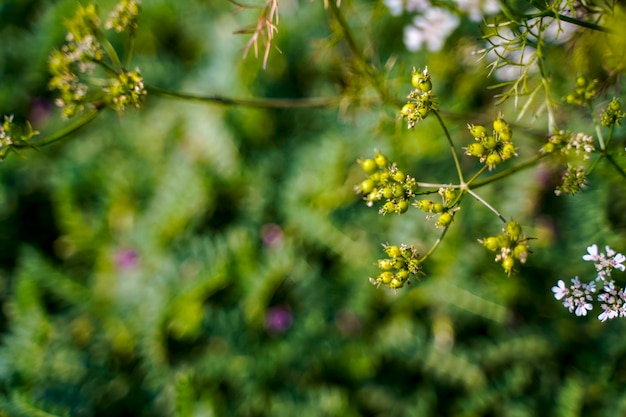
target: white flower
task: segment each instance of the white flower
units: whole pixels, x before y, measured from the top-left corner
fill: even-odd
[[[387,8],[389,8],[391,15],[396,16],[400,15],[402,13],[403,9],[403,0],[384,0],[384,3]]]
[[[626,315],[626,303],[625,305],[626,295],[623,289],[616,290],[613,280],[606,282],[601,293],[598,295],[597,299],[602,303],[600,307],[604,311],[598,316],[598,320],[605,321],[619,316],[622,317]]]
[[[595,282],[593,281],[587,284],[579,282],[578,276],[571,279],[572,285],[568,288],[565,287],[565,283],[561,280],[558,281],[557,286],[551,287],[557,300],[562,300],[564,307],[578,316],[586,316],[587,312],[593,309],[591,302],[593,298],[591,294],[596,292]]]
[[[584,261],[593,261],[597,272],[596,280],[604,280],[611,276],[612,269],[618,269],[623,272],[626,268],[626,266],[623,264],[626,260],[626,256],[616,252],[608,246],[605,246],[605,253],[599,253],[597,245],[594,244],[586,248],[588,253],[582,257]]]
[[[430,51],[439,51],[443,46],[447,38],[459,24],[459,17],[444,9],[433,7],[424,11],[423,15],[416,16],[412,26],[405,27],[404,32],[404,41],[408,50],[413,51],[419,51],[425,44]]]
[[[599,259],[598,254],[598,248],[596,244],[587,247],[587,252],[589,253],[583,256],[583,260],[588,261],[595,261]]]
[[[460,10],[469,14],[470,19],[474,21],[480,21],[484,14],[492,14],[497,13],[500,9],[500,5],[498,0],[455,0],[459,9]]]
[[[554,297],[558,300],[560,300],[565,296],[569,294],[569,289],[565,287],[565,284],[563,280],[560,280],[557,282],[557,286],[552,286],[552,290],[554,293]]]

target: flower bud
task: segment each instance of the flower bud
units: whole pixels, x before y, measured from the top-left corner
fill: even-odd
[[[373,159],[365,159],[360,161],[359,162],[359,163],[362,169],[368,174],[370,174],[377,170],[377,165]]]
[[[390,245],[385,247],[385,253],[392,258],[398,257],[401,256],[401,252],[399,247],[395,245]]]
[[[496,251],[499,247],[498,242],[498,238],[496,237],[488,237],[482,240],[482,242],[483,246],[489,250],[494,251]]]
[[[450,225],[453,219],[453,215],[449,212],[445,212],[440,215],[440,216],[437,222],[436,221],[436,226],[441,228],[446,227]]]
[[[396,205],[396,212],[400,214],[404,213],[408,210],[409,204],[408,200],[407,200],[403,199],[405,200],[400,200]]]
[[[513,240],[517,240],[520,238],[522,231],[520,224],[514,221],[511,221],[506,224],[506,232],[511,239]]]
[[[484,126],[480,125],[469,125],[468,123],[468,130],[469,128],[471,134],[474,138],[479,139],[485,136],[486,134],[486,129]]]
[[[388,271],[392,269],[393,267],[393,261],[390,259],[382,259],[377,261],[378,268],[384,271]]]
[[[388,158],[385,155],[381,153],[376,153],[374,157],[374,160],[376,164],[379,168],[385,168],[388,166],[389,162]]]
[[[502,266],[504,269],[506,273],[510,275],[514,266],[514,259],[511,257],[505,257],[502,261]]]
[[[471,156],[480,157],[484,155],[485,151],[485,147],[479,142],[477,142],[470,144],[466,149],[466,153]]]

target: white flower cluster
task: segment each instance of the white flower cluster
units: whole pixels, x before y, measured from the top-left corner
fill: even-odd
[[[499,0],[454,0],[457,10],[456,14],[445,8],[433,6],[429,0],[383,0],[392,15],[397,16],[403,12],[416,13],[412,24],[404,27],[404,43],[409,51],[417,51],[426,46],[428,50],[435,52],[441,50],[447,38],[460,24],[459,14],[466,14],[472,21],[480,21],[483,15],[497,13],[500,9]]]
[[[592,310],[593,294],[599,291],[597,299],[601,304],[602,313],[597,318],[602,321],[613,318],[626,316],[626,294],[624,288],[616,288],[615,283],[610,277],[613,270],[618,269],[622,272],[626,270],[626,256],[613,250],[607,245],[604,253],[598,251],[597,244],[587,247],[587,254],[583,256],[583,260],[593,262],[597,273],[595,279],[588,283],[581,283],[578,277],[572,278],[569,288],[562,279],[552,289],[556,300],[562,300],[564,307],[578,316],[586,316],[588,311]],[[596,281],[604,281],[602,289],[596,290]]]

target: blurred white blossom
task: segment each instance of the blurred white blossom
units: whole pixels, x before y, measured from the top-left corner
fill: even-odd
[[[431,51],[439,51],[443,46],[448,36],[455,30],[459,23],[459,17],[444,9],[438,8],[429,8],[421,15],[414,17],[413,25],[405,27],[404,32],[404,41],[406,46],[409,51],[416,51],[421,49],[424,45]]]

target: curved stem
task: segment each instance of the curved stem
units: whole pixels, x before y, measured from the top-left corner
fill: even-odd
[[[15,145],[16,148],[39,147],[45,146],[64,139],[77,131],[91,122],[100,114],[100,110],[95,110],[87,114],[74,123],[64,128],[45,138],[38,140],[29,141],[22,145]]]
[[[125,67],[127,70],[130,66],[134,52],[135,40],[135,30],[131,27],[129,37],[128,48],[125,59]]]
[[[456,167],[459,180],[462,185],[464,183],[463,174],[461,168],[460,163],[455,147],[448,130],[446,126],[441,117],[437,111],[433,109],[431,112],[434,113],[445,134],[447,140],[449,144],[454,162]]]
[[[478,201],[494,213],[502,222],[507,223],[507,219],[492,206],[473,191],[471,189],[467,189],[467,192]]]
[[[298,99],[276,98],[264,98],[242,99],[232,98],[220,96],[205,96],[168,90],[157,87],[146,85],[145,87],[148,93],[160,96],[176,98],[187,100],[219,105],[234,105],[259,108],[290,109],[297,108],[333,108],[338,106],[341,98],[308,98]]]
[[[103,37],[101,43],[106,51],[107,54],[110,58],[114,67],[119,69],[123,66],[121,66],[121,62],[117,53],[111,44],[107,39]]]
[[[552,10],[545,10],[545,11],[532,14],[525,14],[519,17],[525,19],[531,19],[541,17],[553,17],[559,20],[589,29],[607,33],[613,33],[613,31],[608,27],[585,21],[581,20],[568,16],[558,13]]]
[[[477,181],[472,188],[474,189],[479,188],[493,182],[517,172],[531,167],[537,163],[541,159],[549,154],[538,154],[528,160],[510,168],[499,173],[491,176],[480,181]]]
[[[437,240],[435,241],[433,245],[426,254],[419,258],[420,263],[426,260],[437,248],[442,241],[447,231],[450,226],[446,226],[443,230],[441,234]]]
[[[488,169],[488,167],[487,165],[483,165],[480,170],[475,173],[467,182],[466,185],[468,186],[474,181],[483,173]]]

